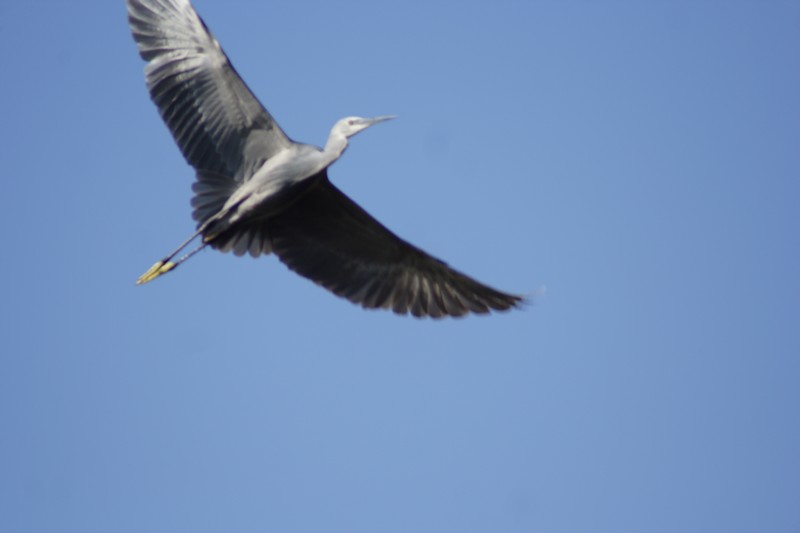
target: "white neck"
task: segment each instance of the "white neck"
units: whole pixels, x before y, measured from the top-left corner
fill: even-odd
[[[335,126],[331,131],[323,152],[323,156],[327,164],[326,166],[331,164],[339,158],[344,152],[348,146],[348,140]]]

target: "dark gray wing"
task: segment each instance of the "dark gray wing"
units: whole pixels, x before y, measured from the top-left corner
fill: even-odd
[[[334,186],[323,172],[317,178],[316,184],[283,212],[265,223],[272,242],[272,250],[289,268],[340,296],[367,308],[389,308],[399,314],[410,313],[418,317],[460,316],[469,313],[486,313],[492,310],[505,310],[521,305],[523,298],[498,291],[454,270],[444,263],[396,236]]]
[[[188,163],[198,170],[206,170],[241,181],[247,180],[264,161],[292,143],[239,76],[216,40],[187,0],[126,0],[130,25],[141,55],[148,63],[145,69],[146,79],[150,94]]]

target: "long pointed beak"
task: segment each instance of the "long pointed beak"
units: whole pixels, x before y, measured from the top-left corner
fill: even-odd
[[[383,115],[385,116],[380,116],[367,119],[364,120],[367,126],[371,126],[375,124],[397,118],[397,115]]]

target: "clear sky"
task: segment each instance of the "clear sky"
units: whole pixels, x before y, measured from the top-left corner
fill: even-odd
[[[758,533],[800,532],[800,3],[793,1],[314,1],[196,0],[196,6],[254,92],[293,138],[321,145],[340,116],[394,114],[400,117],[357,136],[330,174],[336,184],[395,232],[458,268],[503,290],[547,293],[524,311],[459,320],[423,321],[359,309],[290,272],[272,256],[253,260],[207,250],[164,278],[138,288],[134,279],[192,232],[189,201],[193,177],[149,99],[122,0],[14,2],[0,1],[0,156],[3,178],[0,326],[0,531],[9,532],[529,533]]]

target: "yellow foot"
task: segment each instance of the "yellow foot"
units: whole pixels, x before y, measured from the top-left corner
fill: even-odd
[[[141,276],[139,278],[136,283],[138,285],[146,283],[171,270],[177,265],[170,261],[165,262],[163,261],[158,261],[146,272]]]

